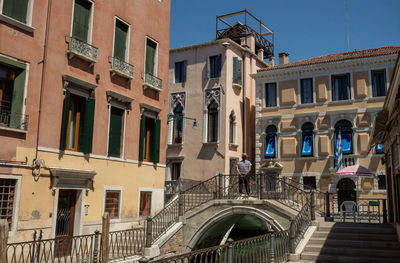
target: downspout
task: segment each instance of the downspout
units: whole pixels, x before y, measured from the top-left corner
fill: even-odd
[[[45,77],[46,67],[47,57],[48,37],[50,27],[49,26],[51,10],[52,0],[48,0],[48,5],[46,21],[45,37],[44,41],[44,45],[43,58],[41,62],[38,63],[43,63],[41,80],[40,95],[39,105],[38,114],[37,131],[36,146],[35,159],[39,158],[38,157],[38,150],[40,131],[41,110],[43,97],[43,92],[45,84]]]
[[[243,68],[242,73],[242,102],[243,100],[242,107],[242,131],[242,144],[243,142],[242,148],[242,152],[245,153],[250,154],[246,152],[246,108],[246,98],[245,94],[246,88],[245,90],[246,84],[246,73],[245,75],[246,69],[246,63],[245,65],[246,58],[245,53],[242,53]]]

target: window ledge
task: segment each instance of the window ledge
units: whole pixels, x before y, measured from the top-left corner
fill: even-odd
[[[378,97],[371,97],[367,99],[368,102],[383,101],[385,100],[386,96],[380,96]]]
[[[280,109],[279,108],[279,106],[273,106],[271,107],[263,107],[262,112],[276,110]]]
[[[171,147],[183,147],[183,143],[170,143],[166,146]]]
[[[242,88],[242,84],[232,82],[234,83],[232,84],[234,88],[241,89]]]
[[[233,143],[229,143],[230,148],[231,147],[235,147],[236,148],[240,145]]]
[[[218,146],[219,142],[203,142],[203,145],[206,146]]]
[[[34,32],[35,28],[32,27],[26,24],[14,19],[2,14],[0,14],[0,21],[2,21],[12,25],[27,32],[32,33]]]
[[[97,61],[97,59],[89,57],[90,56],[86,56],[74,50],[70,49],[68,49],[67,52],[69,55],[69,59],[71,59],[75,56],[79,57],[81,59],[86,61],[90,63],[90,66],[93,66]]]
[[[338,100],[329,102],[328,105],[339,105],[346,104],[350,104],[354,103],[354,99],[349,99],[351,100]]]
[[[7,127],[4,127],[0,126],[0,130],[4,130],[18,133],[27,134],[28,131],[26,130],[19,129]]]

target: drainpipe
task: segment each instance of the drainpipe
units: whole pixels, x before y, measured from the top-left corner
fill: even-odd
[[[46,70],[47,54],[48,40],[48,36],[50,28],[49,26],[51,10],[52,2],[52,0],[48,0],[48,5],[46,21],[45,37],[44,42],[43,60],[39,63],[43,63],[42,70],[41,83],[40,92],[40,96],[38,114],[37,131],[36,146],[35,159],[39,158],[38,157],[38,150],[40,131],[41,110],[43,97],[43,92],[45,84],[45,74]]]
[[[246,98],[245,94],[246,88],[245,90],[246,84],[246,73],[245,75],[246,70],[245,61],[246,61],[246,57],[244,53],[242,53],[243,68],[242,73],[242,102],[243,100],[242,107],[242,130],[243,128],[242,135],[242,140],[243,144],[242,146],[242,150],[243,154],[245,151],[248,155],[249,153],[246,152],[246,108]]]

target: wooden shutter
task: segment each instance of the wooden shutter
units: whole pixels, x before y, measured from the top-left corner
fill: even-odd
[[[117,57],[125,61],[126,47],[127,36],[128,30],[128,26],[122,22],[118,20],[116,20],[115,32],[114,49],[114,57]]]
[[[108,156],[116,157],[120,157],[121,155],[121,146],[123,118],[124,110],[113,107],[111,107],[110,117],[109,134]]]
[[[4,0],[3,5],[3,9],[2,13],[5,15],[17,20],[23,23],[27,23],[26,22],[28,3],[29,0]]]
[[[207,79],[210,79],[211,77],[211,70],[210,66],[211,68],[210,63],[210,56],[208,56],[207,59],[207,66],[206,64],[207,70]]]
[[[93,130],[94,120],[95,102],[95,98],[88,98],[85,102],[82,111],[83,113],[83,117],[81,118],[81,122],[79,134],[79,143],[78,150],[81,152],[86,153],[84,154],[92,153]]]
[[[72,36],[77,38],[85,42],[89,41],[88,40],[89,22],[91,6],[91,3],[87,1],[83,0],[75,0],[74,11],[73,25]]]
[[[22,111],[24,100],[24,92],[26,75],[26,71],[24,70],[17,70],[13,72],[15,72],[16,76],[14,80],[11,111],[10,126],[12,128],[21,129]]]
[[[146,118],[143,114],[140,123],[140,134],[139,151],[139,161],[143,161],[145,157],[146,139]]]
[[[146,46],[146,68],[145,66],[146,72],[144,72],[152,75],[154,75],[155,59],[156,50],[157,44],[149,39],[147,39]]]
[[[64,150],[66,149],[67,139],[67,133],[69,116],[70,104],[70,93],[67,89],[64,100],[64,105],[63,114],[61,131],[60,146],[60,150]]]
[[[219,77],[221,76],[222,60],[222,55],[220,54],[218,54],[216,60],[216,68],[217,72],[215,77]]]
[[[180,67],[180,62],[175,62],[174,67],[175,65],[174,71],[175,69],[174,73],[175,77],[175,83],[179,83],[180,81],[180,76],[181,72]]]
[[[242,84],[242,61],[240,60],[236,57],[234,57],[233,60],[233,82],[237,84]]]
[[[151,140],[152,146],[151,144],[150,159],[154,163],[158,163],[159,161],[159,157],[160,139],[160,134],[161,122],[159,119],[155,119],[157,120],[154,120],[153,130],[151,132],[152,136]]]
[[[183,63],[182,70],[181,75],[182,73],[182,82],[186,82],[186,72],[187,64],[187,60],[184,60]]]

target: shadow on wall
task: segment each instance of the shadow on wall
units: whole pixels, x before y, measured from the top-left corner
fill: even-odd
[[[72,67],[77,68],[81,70],[90,74],[94,74],[94,66],[91,66],[88,62],[81,59],[76,56],[72,57],[74,58],[68,59],[68,65]]]
[[[214,156],[215,155],[217,150],[217,146],[212,145],[212,146],[207,145],[203,145],[197,157],[197,159],[206,160],[212,160]]]
[[[125,78],[118,75],[111,76],[113,75],[110,72],[110,81],[114,84],[122,87],[127,89],[131,89],[131,81]]]

